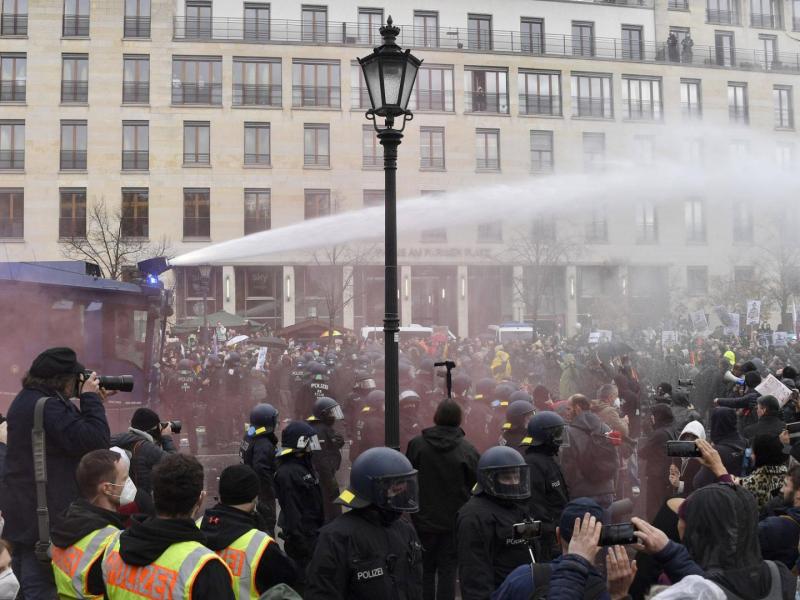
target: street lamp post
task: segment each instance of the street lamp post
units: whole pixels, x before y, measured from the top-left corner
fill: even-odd
[[[397,45],[395,40],[401,29],[393,25],[390,15],[386,25],[379,29],[384,43],[364,59],[358,59],[362,69],[372,107],[365,114],[372,122],[384,151],[385,191],[385,307],[384,324],[385,348],[385,445],[395,449],[399,448],[399,334],[396,193],[397,154],[406,122],[412,119],[413,115],[407,108],[421,61]],[[402,124],[398,130],[394,126],[396,117],[402,117]],[[378,116],[385,120],[382,126],[377,123]]]
[[[200,265],[198,268],[200,275],[200,280],[203,296],[203,305],[202,309],[203,323],[203,333],[201,337],[202,343],[206,344],[210,343],[207,314],[207,303],[211,271],[212,269],[211,265]]]

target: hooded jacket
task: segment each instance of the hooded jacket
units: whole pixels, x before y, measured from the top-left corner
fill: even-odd
[[[412,439],[408,444],[407,457],[414,468],[418,470],[419,501],[420,511],[411,515],[416,531],[442,533],[454,531],[456,523],[456,515],[461,507],[469,500],[472,488],[476,482],[479,455],[476,449],[464,436],[464,432],[460,427],[442,426],[437,425],[423,430],[422,434]],[[441,490],[448,490],[445,495]]]
[[[656,482],[663,484],[668,481],[670,459],[666,454],[666,442],[675,439],[676,435],[672,410],[668,405],[659,404],[652,408],[652,414],[654,418],[654,430],[640,446],[638,455],[646,460],[646,466],[644,472],[646,479],[650,480],[649,486]]]
[[[120,556],[126,564],[142,567],[152,564],[174,543],[193,541],[206,545],[206,537],[191,519],[165,519],[152,517],[141,520],[134,517],[131,527],[120,535]],[[223,562],[212,560],[204,565],[197,575],[192,588],[192,599],[197,600],[235,600],[231,576]]]
[[[703,466],[698,459],[690,458],[680,458],[678,459],[673,459],[673,464],[675,464],[679,470],[680,476],[680,482],[677,491],[679,495],[686,497],[694,491],[695,487],[694,481],[700,470]],[[698,439],[706,440],[706,434],[705,429],[700,422],[695,420],[686,424],[681,431],[679,439],[683,439],[684,434],[690,434],[694,436]]]
[[[590,434],[602,434],[609,429],[593,412],[583,412],[572,420],[567,429],[570,446],[561,449],[561,466],[571,497],[591,497],[614,493],[615,482],[613,477],[603,482],[590,482],[585,478],[581,467],[592,464],[592,458],[589,454],[590,450]]]
[[[687,501],[684,546],[670,541],[665,548],[653,556],[662,564],[671,581],[676,582],[688,575],[700,575],[734,592],[740,597],[756,600],[764,597],[770,591],[771,579],[768,565],[762,560],[757,528],[757,509],[755,498],[744,488],[727,484],[713,484],[696,491]],[[785,565],[778,563],[784,600],[793,600],[797,582]]]
[[[257,526],[255,517],[238,509],[222,504],[218,504],[206,511],[200,525],[200,529],[206,537],[206,546],[215,552],[219,552],[230,546],[237,539]],[[258,594],[262,594],[272,587],[284,583],[290,586],[294,586],[298,577],[297,568],[293,560],[281,551],[277,543],[273,541],[268,544],[256,568],[255,581]]]

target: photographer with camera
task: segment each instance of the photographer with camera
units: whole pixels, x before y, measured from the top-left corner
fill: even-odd
[[[85,369],[72,349],[61,347],[48,349],[35,358],[22,383],[23,387],[12,403],[8,413],[8,450],[4,485],[0,493],[0,508],[6,521],[3,537],[14,544],[13,569],[19,580],[25,600],[51,600],[55,594],[52,570],[41,551],[39,560],[35,551],[37,544],[44,546],[48,540],[42,538],[49,534],[49,525],[57,527],[67,506],[79,496],[75,475],[81,457],[92,450],[109,448],[110,434],[104,406],[106,395],[95,372],[85,377]],[[37,487],[32,432],[35,422],[35,412],[39,399],[43,399],[42,420],[44,445],[46,454],[46,500],[41,498],[47,510],[37,518]],[[79,408],[69,399],[79,397]]]
[[[152,487],[150,479],[152,468],[160,462],[167,455],[176,453],[177,450],[172,438],[172,433],[180,433],[180,421],[162,422],[157,413],[150,409],[143,407],[136,410],[131,419],[131,424],[127,432],[116,434],[111,439],[111,445],[120,447],[131,454],[130,477],[139,492],[136,498],[136,503],[140,512],[148,514],[154,514],[154,505],[152,499]]]

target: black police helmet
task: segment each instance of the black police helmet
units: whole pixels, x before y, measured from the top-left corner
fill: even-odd
[[[526,400],[516,400],[511,402],[510,402],[506,411],[506,420],[511,421],[531,414],[535,411],[533,404]]]
[[[542,411],[533,416],[528,423],[527,428],[528,436],[523,439],[521,445],[536,446],[548,445],[551,446],[560,446],[563,440],[566,423],[560,415],[552,411]]]
[[[505,383],[501,383],[496,386],[494,392],[494,398],[501,401],[510,401],[510,396],[514,393],[515,389],[511,384]]]
[[[316,361],[311,361],[307,366],[309,372],[313,375],[323,375],[327,373],[327,369],[325,365],[321,363]]]
[[[375,389],[369,393],[365,399],[367,406],[372,407],[378,407],[383,405],[385,401],[385,392],[381,390]]]
[[[231,352],[228,356],[226,361],[230,364],[237,364],[241,361],[241,357],[239,353],[237,352]]]
[[[471,386],[471,379],[468,374],[463,373],[459,373],[453,377],[452,382],[452,387],[453,393],[460,395],[466,394],[469,390]]]
[[[177,370],[182,371],[193,371],[193,362],[189,359],[184,359],[179,360],[176,366]]]
[[[278,416],[278,410],[274,408],[271,404],[265,403],[261,403],[254,406],[250,413],[250,424],[248,430],[248,434],[252,436],[261,434],[274,432],[277,424]]]
[[[415,512],[419,511],[417,472],[406,457],[401,453],[388,447],[375,447],[367,450],[356,458],[352,465],[349,486],[334,502],[352,508],[363,508],[370,505],[392,512]]]
[[[496,386],[496,382],[491,378],[483,378],[478,381],[476,385],[476,396],[480,396],[482,400],[483,399],[489,401],[494,392]]]
[[[477,482],[473,490],[473,494],[484,493],[491,496],[502,499],[518,500],[530,497],[530,469],[521,454],[516,450],[507,446],[496,446],[487,450],[480,458],[478,464]]]
[[[512,403],[519,400],[523,400],[533,404],[533,397],[524,390],[516,390],[511,394],[509,398],[509,402]]]
[[[332,398],[323,396],[316,399],[313,407],[312,416],[307,420],[312,421],[321,421],[327,418],[332,418],[338,420],[343,419],[343,414],[340,405]]]
[[[320,450],[320,447],[316,431],[312,426],[305,422],[301,421],[293,421],[286,426],[282,433],[281,440],[281,450],[277,456],[285,456],[292,453],[300,454],[315,450]]]

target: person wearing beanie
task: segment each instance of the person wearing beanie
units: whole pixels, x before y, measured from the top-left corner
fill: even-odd
[[[110,433],[104,405],[105,398],[94,372],[87,378],[83,377],[85,369],[71,348],[50,348],[36,357],[22,382],[23,388],[15,398],[8,411],[7,450],[4,486],[0,491],[0,509],[5,519],[3,538],[14,545],[12,568],[20,583],[22,596],[34,600],[54,597],[56,592],[52,570],[38,561],[34,551],[35,542],[39,541],[36,491],[31,432],[34,426],[34,410],[39,399],[44,398],[43,425],[47,458],[47,501],[51,529],[60,525],[66,508],[79,497],[75,475],[81,457],[89,452],[110,447]],[[74,396],[79,400],[77,405],[71,401]]]
[[[758,416],[756,410],[758,398],[762,395],[755,388],[761,384],[761,377],[757,371],[749,371],[744,374],[745,391],[743,395],[739,397],[725,398],[714,398],[714,406],[729,407],[727,408],[741,409],[739,424],[739,429],[743,432],[746,427],[757,422]]]
[[[162,423],[157,413],[147,407],[140,407],[132,415],[130,426],[126,432],[115,434],[111,439],[111,444],[127,451],[131,457],[130,476],[137,489],[136,505],[139,512],[152,515],[155,509],[152,498],[152,488],[150,477],[152,469],[167,455],[176,453],[177,449],[172,438],[172,432],[170,423]]]
[[[219,481],[219,502],[211,508],[206,510],[198,525],[206,538],[206,546],[218,554],[228,565],[233,575],[237,600],[255,599],[272,587],[282,584],[294,586],[297,580],[298,572],[294,561],[285,554],[273,538],[259,525],[258,500],[260,485],[258,476],[252,468],[247,465],[240,464],[227,467],[222,471]]]

